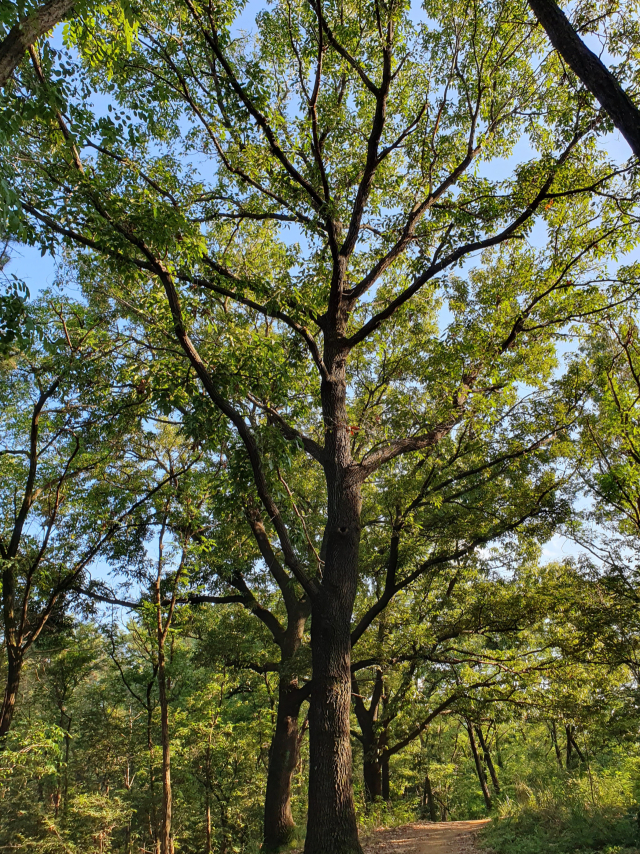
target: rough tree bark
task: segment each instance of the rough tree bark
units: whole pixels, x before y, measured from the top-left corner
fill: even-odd
[[[385,735],[376,731],[376,723],[378,723],[378,712],[383,690],[383,673],[378,668],[368,710],[361,694],[356,676],[352,676],[353,695],[356,715],[361,732],[361,740],[363,752],[363,773],[366,801],[371,803],[384,797],[384,785],[383,762],[381,754],[382,741],[386,742]]]
[[[554,0],[528,0],[529,5],[546,32],[553,46],[585,86],[599,102],[628,143],[636,156],[640,158],[640,112],[612,74],[597,56],[582,41],[563,12]]]
[[[429,817],[432,822],[437,822],[438,818],[435,800],[429,775],[426,772],[424,780],[422,803],[423,807],[428,807]]]
[[[340,296],[336,305],[330,305],[325,331],[324,361],[326,372],[321,384],[326,459],[324,466],[327,489],[327,522],[324,535],[325,557],[322,580],[312,602],[311,633],[313,680],[309,718],[310,751],[309,800],[305,854],[361,854],[352,789],[352,758],[350,736],[351,676],[351,620],[357,587],[359,550],[361,530],[361,477],[352,461],[346,398],[346,365],[348,350],[344,343],[348,313]],[[344,270],[337,269],[333,275],[343,279]]]
[[[4,696],[2,706],[0,710],[0,738],[7,734],[11,726],[16,705],[20,682],[23,660],[20,650],[13,644],[7,643],[7,675]]]
[[[263,851],[268,852],[279,850],[291,840],[294,834],[295,826],[291,806],[291,792],[293,779],[300,757],[299,716],[304,694],[298,686],[298,681],[296,677],[287,678],[286,674],[280,674],[276,725],[269,752],[269,762],[264,806]]]
[[[14,25],[0,45],[0,87],[4,86],[28,49],[40,37],[48,32],[72,12],[77,4],[77,0],[49,0],[51,1],[39,7]]]

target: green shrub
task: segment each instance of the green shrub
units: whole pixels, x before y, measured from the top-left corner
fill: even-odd
[[[640,854],[640,838],[637,807],[634,795],[635,763],[629,761],[624,768],[583,771],[581,775],[571,777],[565,774],[558,774],[535,785],[522,783],[513,787],[513,796],[506,796],[498,808],[498,816],[481,834],[480,844],[499,854],[591,854],[598,851],[607,854]]]

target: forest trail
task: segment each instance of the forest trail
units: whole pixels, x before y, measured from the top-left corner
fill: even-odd
[[[426,822],[418,822],[391,829],[384,829],[375,832],[364,840],[364,854],[476,854],[475,840],[477,833],[489,820],[480,820],[436,823]]]

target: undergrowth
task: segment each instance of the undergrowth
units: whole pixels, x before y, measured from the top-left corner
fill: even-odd
[[[628,763],[625,769],[583,769],[579,775],[573,776],[562,774],[544,780],[515,784],[497,807],[495,819],[480,834],[479,845],[498,854],[607,854],[640,854],[640,829],[636,788],[638,778],[635,763]]]

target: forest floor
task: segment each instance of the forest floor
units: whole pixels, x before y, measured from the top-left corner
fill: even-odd
[[[442,823],[418,822],[390,829],[381,829],[370,834],[363,840],[364,854],[477,854],[475,839],[478,832],[489,820],[446,822]]]

